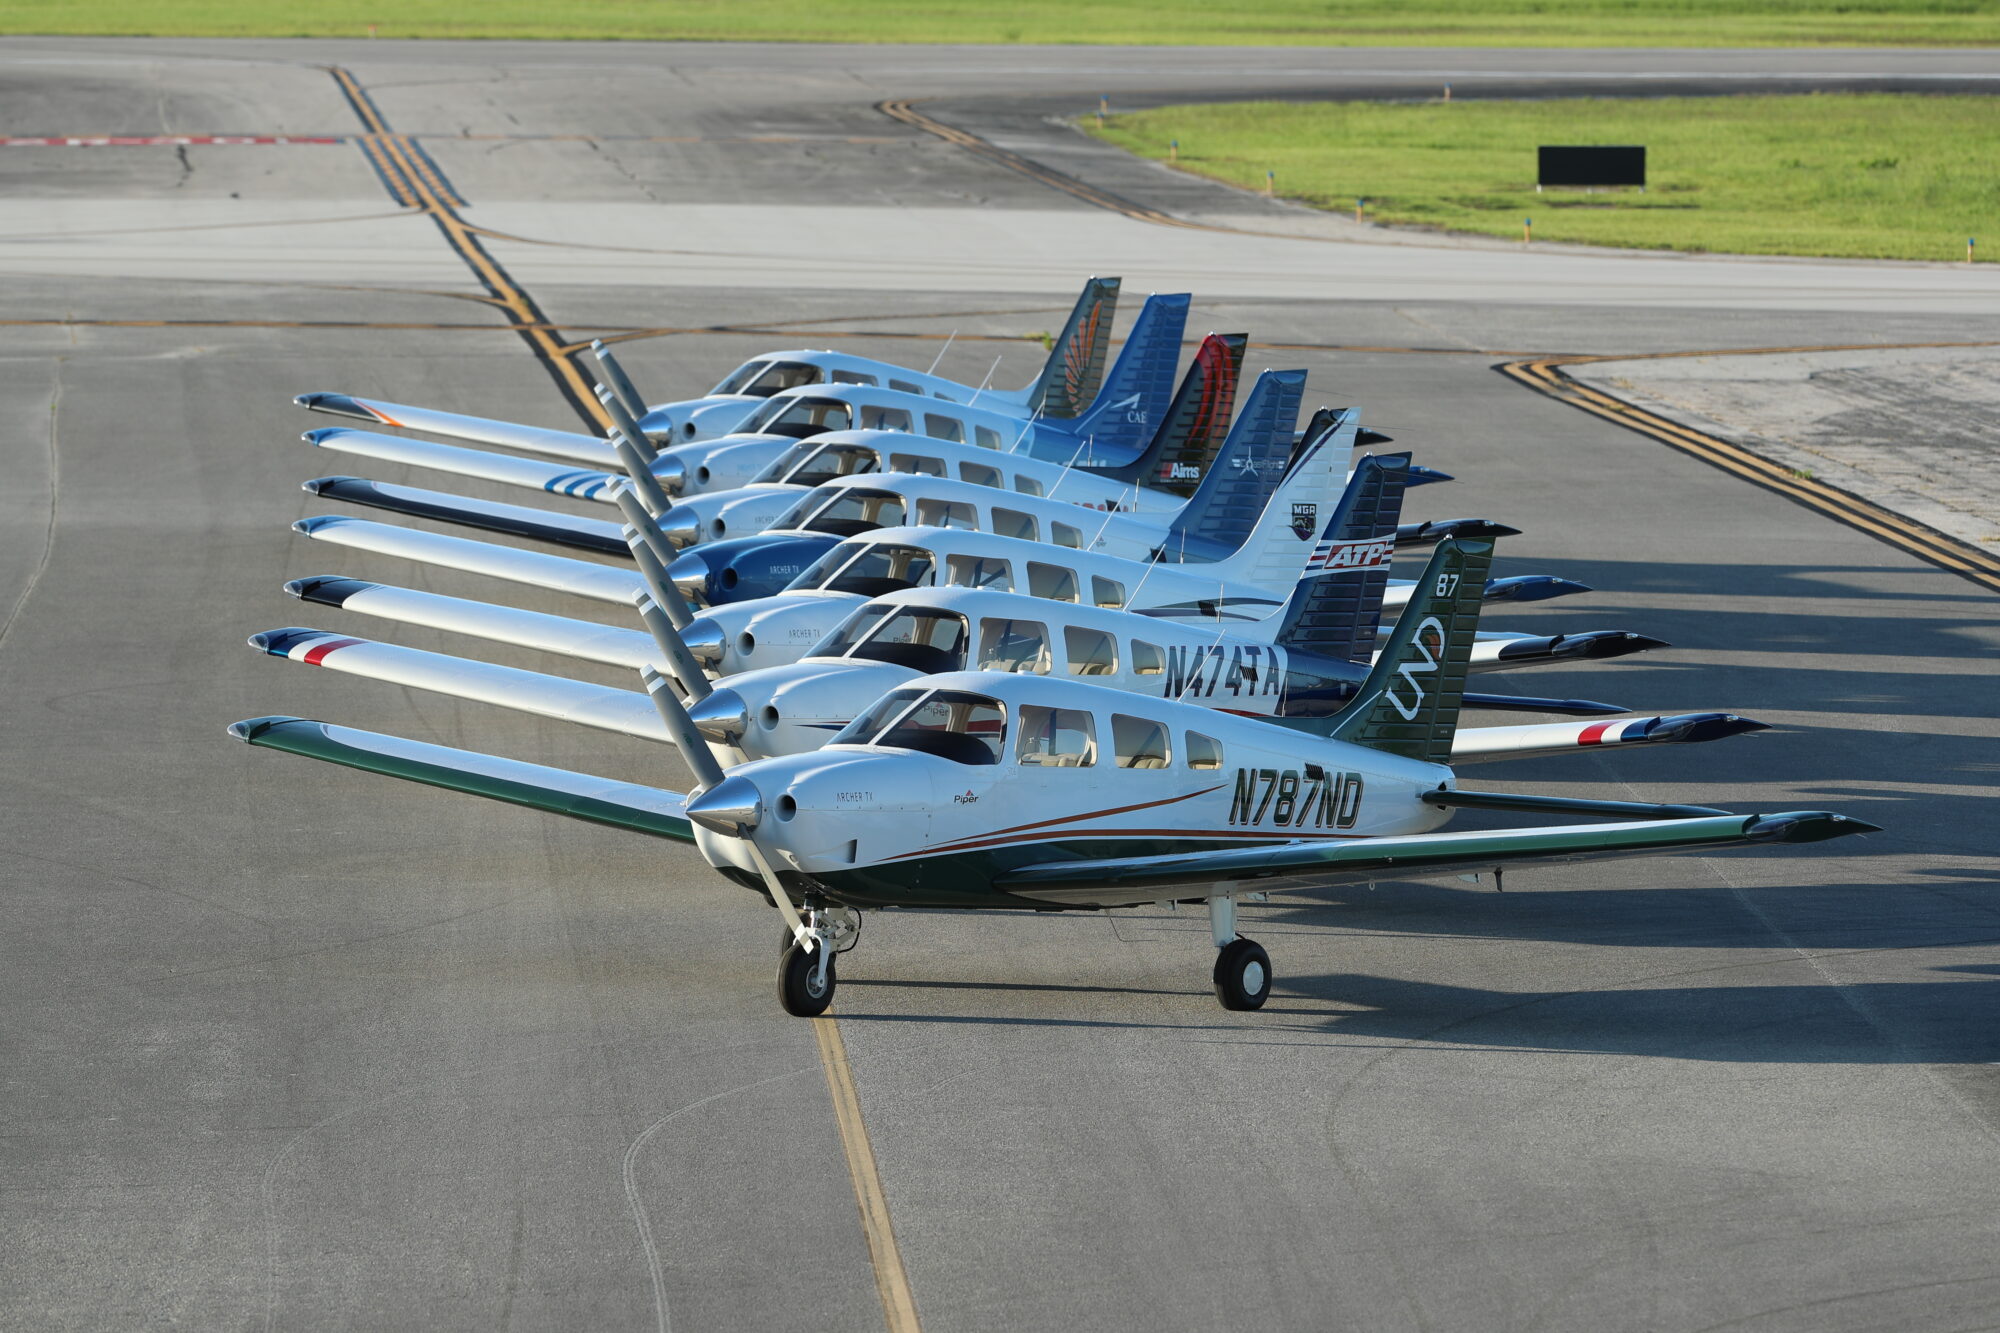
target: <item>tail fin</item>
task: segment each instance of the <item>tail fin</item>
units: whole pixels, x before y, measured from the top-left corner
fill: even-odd
[[[1411,455],[1406,453],[1361,458],[1306,565],[1307,577],[1296,584],[1273,642],[1336,660],[1367,662],[1373,654]]]
[[[1172,522],[1161,552],[1172,559],[1193,547],[1205,555],[1240,547],[1281,480],[1306,376],[1305,371],[1265,371],[1258,377],[1209,472]]]
[[[1095,398],[1102,382],[1121,278],[1088,278],[1064,328],[1053,344],[1041,372],[1024,389],[998,395],[1015,402],[1045,420],[1067,420],[1078,416]]]
[[[1282,474],[1279,484],[1268,493],[1236,550],[1217,559],[1214,569],[1218,577],[1272,589],[1289,590],[1306,574],[1309,558],[1317,547],[1326,511],[1336,504],[1345,487],[1347,466],[1358,425],[1359,409],[1348,409],[1306,447],[1295,465]]]
[[[1115,465],[1130,461],[1149,441],[1173,388],[1191,297],[1186,294],[1149,295],[1092,404],[1063,427],[1072,440],[1087,441],[1086,462],[1099,461]]]
[[[1326,723],[1328,736],[1427,763],[1448,764],[1493,548],[1493,542],[1450,539],[1439,545],[1418,584],[1419,594],[1411,602],[1353,701]]]
[[[1174,399],[1147,449],[1134,462],[1118,467],[1099,467],[1091,469],[1113,480],[1190,496],[1214,463],[1230,422],[1247,334],[1208,335],[1198,349]]]

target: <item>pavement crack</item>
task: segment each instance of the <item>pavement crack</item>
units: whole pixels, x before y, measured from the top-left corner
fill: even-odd
[[[181,173],[170,188],[179,189],[183,187],[191,177],[193,169],[186,145],[178,145],[175,149],[175,154]]]
[[[51,394],[46,442],[49,474],[48,487],[48,510],[40,556],[4,621],[0,621],[0,644],[4,644],[6,637],[38,587],[51,562],[56,531],[60,481],[58,437],[63,386],[61,375],[63,357],[55,360],[55,373]]]

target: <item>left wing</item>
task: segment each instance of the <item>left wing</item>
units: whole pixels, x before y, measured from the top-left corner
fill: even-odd
[[[680,793],[500,757],[314,721],[304,717],[255,717],[231,724],[228,732],[239,741],[335,764],[537,810],[684,842],[695,841],[687,820],[687,797]]]
[[[593,436],[362,398],[346,394],[322,392],[298,395],[293,401],[311,410],[404,429],[511,448],[598,467],[616,468],[618,459],[610,443]]]
[[[1617,745],[1701,743],[1767,729],[1770,725],[1736,715],[1716,713],[1695,713],[1678,715],[1629,718],[1610,722],[1533,724],[1501,727],[1459,728],[1453,738],[1450,761],[1454,766],[1485,760],[1573,752],[1580,749]]]
[[[367,458],[560,495],[612,503],[610,492],[623,475],[605,470],[584,468],[341,427],[330,427],[307,431],[301,439],[316,447]]]
[[[1114,907],[1156,901],[1164,897],[1206,897],[1219,886],[1268,888],[1313,887],[1343,883],[1422,878],[1500,868],[1509,865],[1664,854],[1693,848],[1768,843],[1802,843],[1879,830],[1877,826],[1830,812],[1802,811],[1759,816],[1734,814],[1618,823],[1289,842],[1185,854],[1055,862],[1026,866],[997,876],[994,887],[1023,898],[1072,906]]]

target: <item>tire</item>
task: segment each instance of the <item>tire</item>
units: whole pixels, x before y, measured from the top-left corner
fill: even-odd
[[[1259,1010],[1268,999],[1272,978],[1270,959],[1263,947],[1250,939],[1238,938],[1223,948],[1216,959],[1213,975],[1215,995],[1223,1008],[1235,1011]]]
[[[815,993],[812,985],[818,962],[817,952],[809,952],[794,943],[783,954],[778,971],[778,991],[782,1007],[792,1016],[811,1017],[824,1013],[831,1003],[837,986],[836,958],[828,957],[824,987]]]

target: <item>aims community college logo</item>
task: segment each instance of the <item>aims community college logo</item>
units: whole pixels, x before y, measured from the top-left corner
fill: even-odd
[[[1291,530],[1302,540],[1310,540],[1316,530],[1317,504],[1307,502],[1294,502],[1291,508]]]

